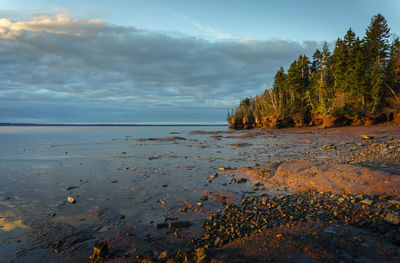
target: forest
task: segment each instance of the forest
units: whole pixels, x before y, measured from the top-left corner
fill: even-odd
[[[354,125],[370,125],[385,122],[390,122],[400,124],[400,39],[391,33],[386,20],[382,14],[373,16],[364,37],[360,38],[350,28],[343,38],[338,38],[332,52],[327,42],[323,44],[322,50],[316,50],[311,59],[303,54],[291,63],[286,72],[282,66],[276,73],[272,87],[268,86],[263,94],[250,98],[243,99],[237,107],[228,113],[227,120],[232,128],[272,127],[273,128],[315,126],[320,125],[327,127]]]

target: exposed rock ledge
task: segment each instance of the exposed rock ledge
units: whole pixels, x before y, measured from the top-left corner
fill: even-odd
[[[233,118],[227,119],[230,128],[237,129],[266,128],[282,128],[295,127],[318,126],[324,128],[348,126],[369,126],[381,123],[390,123],[400,125],[400,112],[389,112],[387,113],[383,113],[375,116],[357,117],[335,116],[330,115],[326,116],[322,116],[318,114],[313,114],[308,118],[296,116],[283,119],[278,117],[266,116],[259,118],[245,117],[242,119]]]
[[[284,186],[296,192],[311,190],[341,194],[368,194],[385,195],[400,198],[400,175],[393,174],[379,170],[373,170],[366,168],[347,164],[343,164],[328,162],[324,163],[305,160],[296,160],[273,165],[250,168],[243,168],[236,171],[247,177],[263,180],[272,185],[279,186]]]

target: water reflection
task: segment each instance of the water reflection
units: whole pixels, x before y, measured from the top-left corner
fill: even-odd
[[[21,219],[19,219],[15,218],[15,214],[11,211],[0,211],[0,231],[4,231],[8,232],[13,230],[17,228],[27,228],[27,226],[23,224]]]

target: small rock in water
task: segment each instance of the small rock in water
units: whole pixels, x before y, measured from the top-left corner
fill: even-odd
[[[106,257],[108,252],[108,248],[107,243],[106,241],[96,241],[93,249],[94,251],[92,255],[91,254],[90,259],[95,260],[101,260],[101,259]]]
[[[187,211],[187,207],[183,207],[181,208],[180,209],[181,212],[186,212]]]
[[[120,215],[120,219],[122,220],[126,217],[124,215]]]
[[[68,202],[72,204],[74,204],[76,201],[74,198],[69,196],[67,199]]]
[[[208,199],[209,198],[205,195],[203,196],[201,196],[200,199],[202,201],[207,201]]]
[[[247,181],[247,179],[246,178],[242,178],[238,180],[237,183],[238,184],[246,183]]]
[[[191,224],[190,221],[177,221],[179,222],[175,222],[169,223],[169,227],[171,228],[175,228],[190,227]]]
[[[204,205],[200,202],[197,202],[198,207],[199,206],[200,206]]]
[[[215,179],[218,177],[218,173],[215,173],[211,175],[210,178],[214,180]]]
[[[156,224],[156,229],[160,229],[167,228],[168,227],[168,223],[159,223],[161,224]]]

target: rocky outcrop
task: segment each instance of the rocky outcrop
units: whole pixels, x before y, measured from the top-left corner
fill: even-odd
[[[287,128],[294,127],[301,128],[299,127],[318,126],[322,128],[327,128],[349,126],[369,126],[384,123],[389,123],[397,125],[400,125],[400,112],[387,112],[372,116],[354,117],[329,115],[325,116],[315,113],[311,114],[309,117],[303,116],[296,116],[285,118],[285,119],[274,116],[251,117],[237,118],[233,118],[227,119],[230,128],[237,129],[266,128]]]

